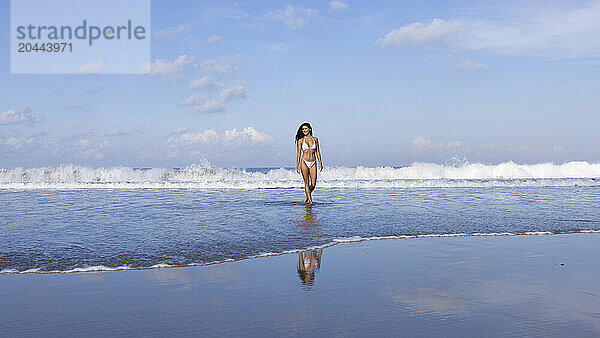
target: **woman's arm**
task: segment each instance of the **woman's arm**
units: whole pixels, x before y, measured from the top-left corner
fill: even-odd
[[[318,159],[320,167],[320,171],[324,170],[323,169],[323,166],[320,151],[320,144],[317,138],[315,137],[314,137],[316,144],[316,155]]]
[[[301,143],[299,140],[297,143],[297,162],[296,160],[297,168],[297,173],[300,174],[300,168],[301,150]]]

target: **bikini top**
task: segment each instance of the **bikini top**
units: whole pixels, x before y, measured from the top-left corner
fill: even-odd
[[[312,146],[309,146],[305,139],[303,139],[302,149],[304,150],[311,149],[316,149],[316,139],[314,142]]]

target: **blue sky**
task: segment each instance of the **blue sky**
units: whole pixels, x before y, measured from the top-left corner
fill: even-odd
[[[0,48],[0,168],[52,166],[68,163],[93,166],[176,167],[209,163],[218,166],[250,167],[265,166],[295,166],[294,134],[300,123],[309,120],[321,141],[324,165],[403,166],[415,161],[445,163],[460,161],[495,163],[511,160],[519,163],[564,162],[573,160],[600,161],[599,111],[600,63],[600,1],[301,1],[297,2],[253,1],[242,2],[152,1],[152,62],[149,74],[10,74],[9,0],[1,0],[0,43],[7,48]]]

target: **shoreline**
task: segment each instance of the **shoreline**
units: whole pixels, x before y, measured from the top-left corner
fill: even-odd
[[[53,336],[100,335],[219,335],[236,336],[259,335],[300,335],[308,332],[320,335],[479,335],[494,336],[517,335],[592,335],[600,333],[600,264],[596,258],[600,252],[600,237],[590,232],[549,236],[486,236],[417,238],[413,241],[392,241],[374,240],[323,248],[318,255],[285,254],[204,266],[121,271],[116,273],[0,274],[0,313],[5,324],[0,330],[0,335],[21,336],[36,335]],[[302,259],[313,268],[299,269]]]
[[[203,267],[227,263],[238,262],[254,259],[264,258],[285,255],[318,249],[323,249],[342,244],[354,244],[371,241],[394,240],[434,238],[476,237],[498,237],[521,236],[549,236],[579,234],[600,234],[600,230],[577,230],[579,231],[563,232],[559,233],[544,231],[517,233],[474,233],[438,234],[404,235],[379,236],[363,238],[358,236],[354,237],[335,239],[331,242],[320,245],[299,249],[293,249],[280,252],[274,252],[262,253],[238,259],[231,258],[205,263],[193,263],[181,265],[172,265],[161,263],[147,267],[135,267],[123,266],[117,267],[93,266],[78,268],[67,270],[38,271],[38,268],[34,268],[23,271],[17,271],[13,269],[5,269],[0,271],[0,276],[5,275],[38,274],[66,274],[89,273],[126,271],[139,271],[159,269],[195,267]]]

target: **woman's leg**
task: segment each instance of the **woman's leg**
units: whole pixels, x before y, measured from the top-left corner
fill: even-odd
[[[317,176],[317,164],[315,161],[315,164],[310,168],[309,169],[309,175],[311,179],[311,183],[309,185],[310,192],[312,193],[316,186]]]
[[[303,253],[301,252],[299,252],[299,259],[298,268],[302,270],[303,271],[305,271],[304,261],[303,257]]]
[[[312,205],[311,191],[309,187],[310,185],[310,176],[309,171],[310,171],[306,164],[305,165],[304,160],[300,160],[302,161],[301,166],[301,170],[305,185],[305,192],[306,196],[305,203],[307,202]]]

